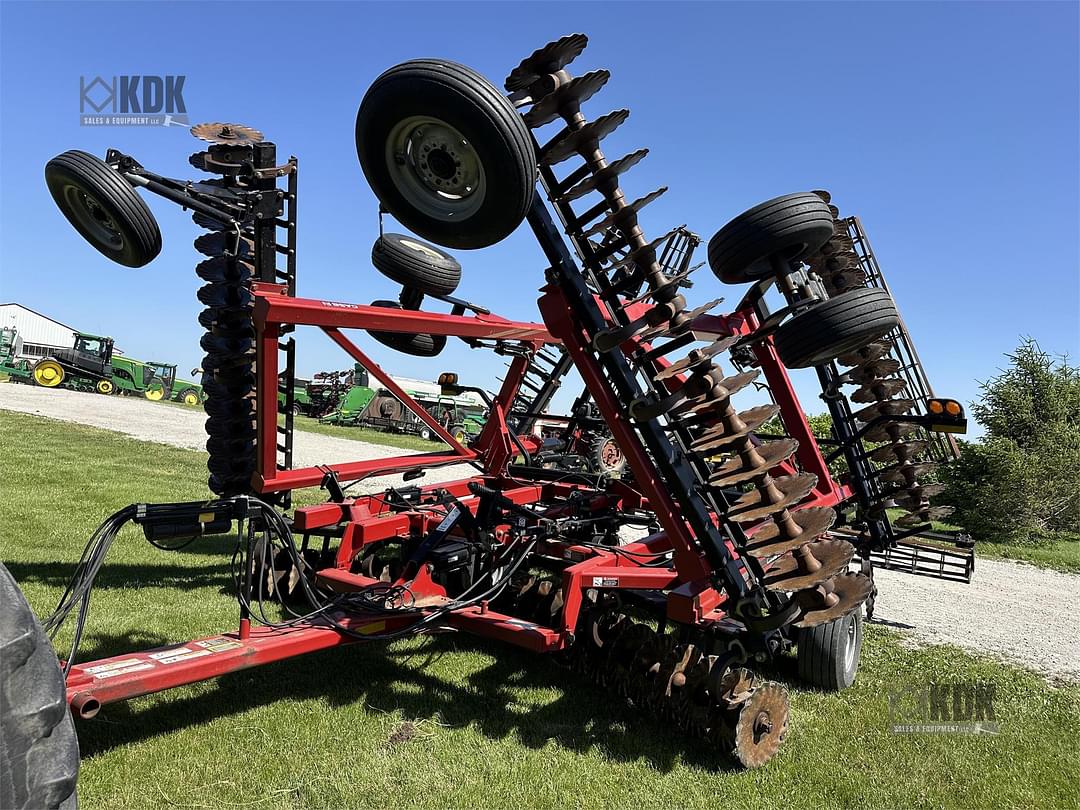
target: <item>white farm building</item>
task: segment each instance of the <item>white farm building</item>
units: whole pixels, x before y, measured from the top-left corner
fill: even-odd
[[[73,345],[75,329],[18,303],[0,303],[0,328],[13,328],[17,331],[21,346],[18,357],[32,358],[50,354],[49,349],[54,347],[69,348]]]

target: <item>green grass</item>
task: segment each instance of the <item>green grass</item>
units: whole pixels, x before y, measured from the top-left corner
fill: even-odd
[[[774,673],[792,692],[792,726],[779,756],[761,771],[735,772],[704,745],[628,707],[617,698],[547,659],[467,636],[446,636],[330,651],[103,708],[96,719],[78,724],[84,759],[79,790],[85,808],[585,807],[1075,807],[1080,766],[1080,687],[1055,688],[1031,674],[945,647],[910,650],[893,631],[870,627],[857,686],[837,696],[796,686],[790,666]],[[50,612],[89,534],[105,516],[133,501],[190,500],[206,496],[204,455],[36,417],[0,412],[0,449],[5,457],[5,513],[0,535],[2,555],[40,615]],[[98,656],[210,634],[236,625],[236,606],[230,591],[227,540],[213,538],[181,554],[158,551],[130,528],[117,539],[95,591],[83,657]],[[896,686],[931,681],[983,680],[996,684],[999,736],[893,735],[887,728],[888,691]]]
[[[383,432],[367,428],[345,426],[320,423],[318,419],[304,416],[294,416],[294,428],[301,431],[407,449],[427,451],[434,451],[446,446],[441,442],[422,439],[418,436]]]
[[[983,557],[1016,560],[1030,563],[1039,566],[1067,572],[1080,573],[1080,537],[1066,538],[1059,539],[1048,539],[1026,544],[983,542],[976,545],[977,555]]]

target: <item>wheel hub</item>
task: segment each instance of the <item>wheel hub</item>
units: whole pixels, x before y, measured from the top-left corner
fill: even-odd
[[[97,200],[76,186],[67,186],[64,190],[64,195],[72,212],[79,221],[100,243],[108,246],[113,249],[123,249],[124,241],[119,228],[113,219]]]
[[[415,116],[404,120],[394,127],[387,144],[387,164],[396,187],[408,202],[433,217],[444,220],[461,219],[473,214],[483,202],[486,190],[485,174],[480,159],[471,142],[452,126],[436,118]]]

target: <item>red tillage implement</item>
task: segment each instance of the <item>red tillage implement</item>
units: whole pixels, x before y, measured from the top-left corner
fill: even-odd
[[[642,232],[637,213],[664,190],[630,202],[618,180],[645,152],[608,162],[598,143],[627,117],[623,110],[589,121],[579,107],[608,80],[606,70],[572,77],[566,68],[587,43],[577,34],[542,47],[509,74],[506,96],[468,67],[429,59],[403,63],[377,78],[360,104],[356,137],[361,167],[383,209],[418,236],[381,233],[373,251],[374,266],[404,286],[400,299],[367,305],[296,297],[296,159],[278,164],[275,146],[247,126],[206,123],[192,132],[209,144],[190,161],[215,178],[194,183],[162,177],[114,149],[103,160],[72,151],[50,161],[45,178],[64,215],[97,249],[123,264],[143,266],[160,251],[160,233],[137,188],[184,205],[206,231],[199,239],[204,362],[211,502],[133,506],[109,519],[92,540],[69,590],[45,628],[55,632],[71,612],[86,605],[97,567],[120,524],[133,519],[158,546],[235,529],[239,628],[210,638],[68,666],[66,697],[77,715],[92,716],[101,705],[342,644],[452,628],[561,657],[629,700],[707,738],[747,767],[760,766],[776,753],[790,720],[786,691],[758,674],[776,657],[796,651],[801,676],[819,688],[849,686],[858,666],[863,610],[874,593],[871,563],[955,578],[970,578],[972,553],[910,540],[945,510],[930,505],[926,470],[952,448],[944,433],[964,429],[959,404],[934,397],[857,217],[842,218],[825,191],[790,194],[756,206],[730,221],[708,243],[708,263],[721,282],[751,286],[727,315],[685,302],[698,238],[683,227],[652,241]],[[447,445],[436,452],[305,467],[292,464],[294,330],[299,325],[319,328]],[[508,372],[494,395],[443,374],[445,392],[476,391],[489,405],[486,426],[468,446],[460,444],[354,342],[350,329],[414,356],[435,357],[452,337],[509,357]],[[544,279],[538,304],[543,324],[510,321],[454,296],[462,267],[438,247],[481,248],[499,241],[525,220],[538,240],[545,264],[514,270],[524,292]],[[556,452],[532,431],[571,367],[585,383]],[[832,437],[814,437],[788,377],[788,368],[814,368],[833,422]],[[584,437],[600,437],[606,473],[572,463]],[[407,481],[371,494],[349,495],[350,485],[393,473]],[[325,488],[330,500],[289,512],[291,490]],[[455,482],[419,485],[425,470],[448,465],[466,467]],[[421,310],[426,298],[450,305],[450,313]],[[740,399],[750,391],[773,401],[745,406]],[[554,130],[542,145],[532,133],[550,124]],[[561,176],[555,168],[576,157],[577,165]],[[829,468],[839,459],[847,466],[839,478]]]

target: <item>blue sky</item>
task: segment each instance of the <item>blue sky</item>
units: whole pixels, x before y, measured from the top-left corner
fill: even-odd
[[[592,42],[571,70],[610,68],[613,79],[585,108],[592,117],[626,105],[633,111],[628,122],[603,145],[610,158],[647,145],[650,156],[623,179],[632,197],[666,184],[671,190],[642,216],[648,234],[684,223],[707,239],[732,216],[769,197],[799,190],[828,188],[843,212],[860,214],[937,391],[969,401],[1024,333],[1054,352],[1080,352],[1080,211],[1078,207],[1078,5],[1074,3],[843,3],[269,4],[82,4],[3,2],[2,13],[0,299],[19,301],[88,331],[112,334],[132,356],[170,358],[187,370],[199,361],[194,239],[200,232],[175,206],[151,199],[165,239],[161,257],[141,271],[115,266],[88,247],[61,217],[44,187],[42,167],[54,155],[73,147],[101,155],[112,145],[164,175],[195,177],[186,159],[199,145],[183,128],[91,128],[78,125],[79,76],[131,74],[186,74],[184,94],[191,121],[237,121],[261,129],[286,153],[300,157],[299,294],[363,303],[396,295],[396,288],[371,268],[368,254],[377,232],[376,201],[364,182],[352,145],[355,110],[369,82],[385,68],[412,57],[441,56],[470,64],[498,84],[522,56],[564,33],[584,31]],[[457,254],[465,270],[459,294],[513,318],[536,319],[535,292],[542,282],[543,258],[527,227],[494,248]],[[454,343],[434,362],[410,358],[363,341],[395,373],[428,378],[450,368],[488,385],[502,362]],[[300,372],[345,366],[345,356],[315,333],[300,343]],[[700,271],[691,303],[722,295],[733,304],[741,294]],[[262,54],[280,56],[260,77],[257,54],[245,38],[253,31],[283,32]],[[813,378],[798,381],[807,411],[822,411]]]

